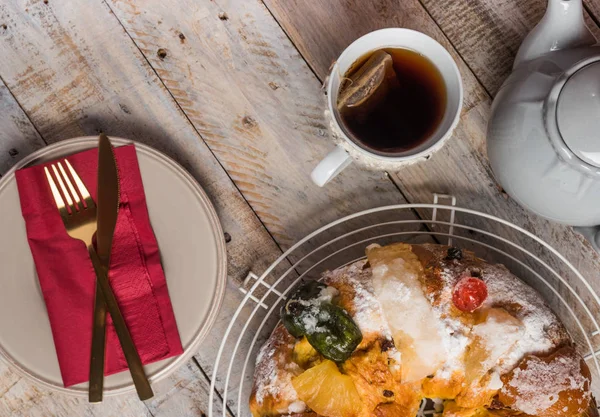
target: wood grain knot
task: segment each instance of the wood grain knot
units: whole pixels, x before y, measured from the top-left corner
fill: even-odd
[[[131,112],[128,107],[124,104],[119,104],[120,107],[123,112],[127,114],[131,114]]]
[[[247,115],[242,118],[242,123],[245,128],[250,129],[256,127],[258,123],[257,122],[255,119],[250,116]]]
[[[163,48],[159,48],[157,52],[157,56],[162,60],[164,60],[167,56],[167,51]]]

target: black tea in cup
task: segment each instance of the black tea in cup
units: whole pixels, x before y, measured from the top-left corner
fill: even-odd
[[[444,116],[446,105],[446,87],[440,72],[429,59],[412,50],[399,48],[385,48],[370,53],[357,60],[346,73],[340,87],[337,103],[337,107],[342,123],[350,138],[360,146],[372,152],[386,156],[396,156],[410,151],[426,141],[435,131]]]

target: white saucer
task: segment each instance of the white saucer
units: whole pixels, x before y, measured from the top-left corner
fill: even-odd
[[[149,147],[135,143],[145,190],[150,218],[158,242],[169,291],[184,350],[182,355],[145,366],[145,370],[152,383],[168,376],[197,352],[200,344],[214,322],[224,294],[226,279],[226,254],[223,233],[215,210],[206,194],[189,174],[170,158]],[[62,382],[47,314],[26,235],[25,224],[21,214],[18,191],[14,171],[20,168],[63,157],[97,146],[97,137],[83,137],[60,142],[42,149],[21,161],[0,180],[0,357],[21,375],[46,387],[73,395],[87,395],[87,383],[64,389]],[[105,396],[125,393],[134,389],[129,372],[125,371],[104,379]],[[113,145],[119,146],[134,143],[126,139],[111,138]]]

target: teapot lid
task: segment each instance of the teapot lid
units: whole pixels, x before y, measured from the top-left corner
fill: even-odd
[[[600,167],[600,62],[596,61],[583,67],[570,76],[562,88],[558,97],[556,113],[556,120],[561,137],[570,150],[580,159],[593,166]]]

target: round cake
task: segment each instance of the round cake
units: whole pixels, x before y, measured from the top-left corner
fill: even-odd
[[[324,274],[321,282],[304,282],[286,301],[281,312],[282,319],[258,354],[249,405],[254,416],[397,417],[415,417],[424,398],[433,400],[439,413],[446,417],[520,416],[561,417],[599,416],[590,390],[591,378],[589,370],[563,325],[538,294],[501,265],[491,265],[464,250],[440,245],[413,245],[398,243],[382,247],[374,244],[367,248],[367,259]]]

